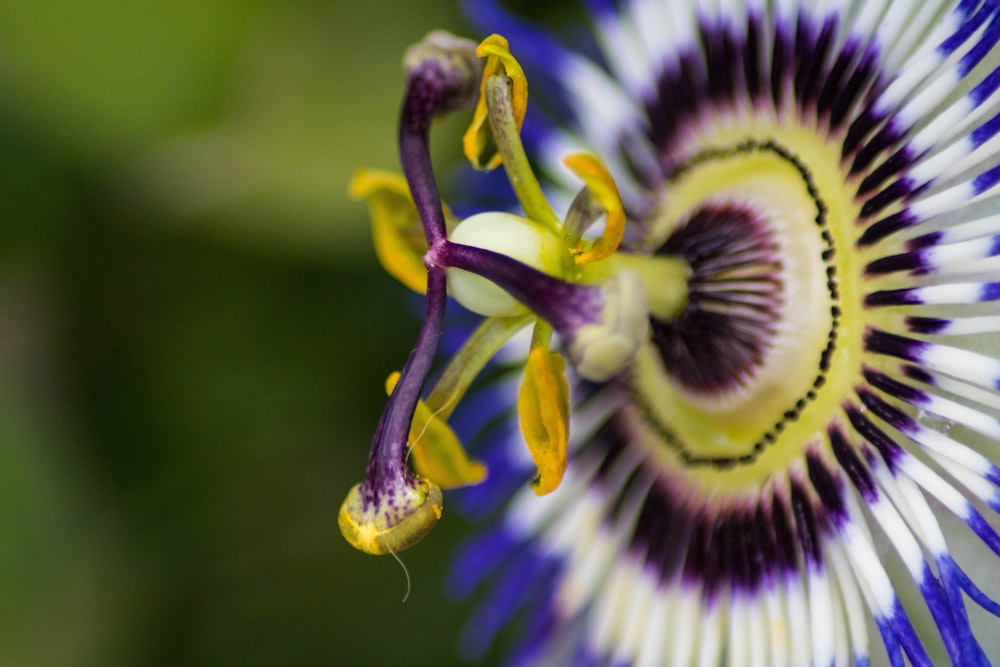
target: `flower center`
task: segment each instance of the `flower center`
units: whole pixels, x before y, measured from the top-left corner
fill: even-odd
[[[683,256],[691,270],[687,306],[677,319],[665,321],[654,318],[653,341],[663,359],[666,372],[676,388],[709,410],[724,408],[752,392],[767,357],[771,355],[777,324],[783,309],[783,280],[780,248],[768,224],[748,202],[729,201],[721,197],[696,209],[669,238],[657,253]]]
[[[658,210],[650,221],[646,247],[655,254],[683,256],[691,268],[688,305],[680,316],[670,321],[653,320],[653,343],[644,349],[629,381],[635,409],[649,439],[677,465],[704,472],[718,484],[718,470],[727,470],[747,483],[758,484],[775,471],[786,468],[822,432],[842,393],[824,390],[833,378],[839,387],[848,388],[856,375],[856,330],[845,339],[842,274],[848,274],[836,247],[850,247],[851,228],[857,213],[834,143],[795,129],[762,123],[738,139],[713,132],[712,142],[694,146],[670,173]]]

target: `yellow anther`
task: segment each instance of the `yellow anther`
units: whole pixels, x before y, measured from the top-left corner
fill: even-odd
[[[349,196],[357,200],[367,200],[372,224],[373,243],[377,257],[383,267],[389,274],[414,291],[421,293],[426,292],[427,272],[422,259],[427,249],[425,236],[405,178],[401,174],[380,170],[361,170],[354,175],[349,186]]]
[[[409,433],[410,453],[414,466],[418,473],[442,488],[448,489],[477,484],[486,479],[486,467],[479,462],[469,459],[458,438],[440,415],[441,411],[434,411],[422,400],[418,402]],[[394,372],[386,380],[386,393],[391,394],[399,378],[400,373]]]
[[[545,495],[559,487],[566,468],[569,425],[569,389],[565,374],[565,361],[559,353],[551,351],[548,347],[551,330],[545,335],[538,336],[539,327],[548,327],[539,322],[529,354],[519,395],[518,407],[520,428],[537,468],[537,475],[533,482],[533,489],[537,495]]]
[[[580,153],[567,156],[562,162],[581,179],[606,212],[606,221],[603,233],[588,249],[582,249],[574,253],[576,263],[581,264],[597,262],[614,254],[623,238],[625,223],[625,214],[618,189],[609,171],[599,158],[589,153]]]
[[[511,105],[517,131],[519,132],[527,109],[527,80],[522,68],[510,52],[507,40],[502,36],[494,34],[482,41],[476,51],[477,57],[486,58],[479,97],[470,126],[463,137],[463,152],[475,169],[492,170],[501,164],[502,158],[498,151],[489,120],[489,111],[487,105],[487,81],[495,75],[506,75],[511,81]]]

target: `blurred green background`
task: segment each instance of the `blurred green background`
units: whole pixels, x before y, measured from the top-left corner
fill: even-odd
[[[383,379],[403,363],[418,326],[408,293],[379,270],[370,246],[366,210],[346,197],[347,181],[357,167],[397,168],[395,141],[403,49],[437,26],[470,35],[454,0],[94,0],[0,0],[0,667],[186,667],[455,665],[457,636],[467,609],[446,601],[441,584],[455,545],[469,529],[454,513],[405,558],[413,589],[405,604],[406,578],[396,561],[354,553],[335,527],[339,503],[362,474],[370,438],[384,401]],[[440,173],[458,158],[457,139],[465,118],[444,121],[433,141]],[[568,4],[510,0],[523,14],[565,14]],[[996,561],[980,559],[987,578]]]
[[[345,545],[336,528],[336,512],[348,488],[360,479],[371,435],[384,399],[383,378],[402,364],[418,325],[403,289],[380,271],[370,248],[366,211],[344,194],[351,172],[361,166],[396,168],[395,133],[403,49],[435,26],[468,33],[454,1],[220,0],[7,0],[0,3],[0,583],[0,665],[11,667],[456,664],[455,639],[465,610],[446,601],[440,587],[449,556],[465,527],[453,516],[405,558],[414,581],[405,605],[406,578],[394,560],[362,556]],[[460,123],[446,122],[434,142],[440,166],[455,158]]]

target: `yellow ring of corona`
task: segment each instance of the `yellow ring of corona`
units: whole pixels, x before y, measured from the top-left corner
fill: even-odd
[[[656,247],[697,208],[715,203],[745,204],[763,217],[780,245],[782,296],[780,323],[763,362],[743,389],[724,396],[696,396],[671,377],[653,344],[641,349],[628,383],[635,399],[631,417],[654,454],[670,469],[684,469],[684,482],[704,491],[731,493],[758,490],[776,472],[790,468],[809,445],[827,440],[824,431],[860,378],[864,314],[862,281],[864,261],[855,250],[856,222],[861,208],[854,198],[856,185],[847,180],[837,139],[820,135],[812,128],[764,120],[749,128],[722,130],[712,127],[711,142],[694,142],[686,151],[693,159],[666,184],[662,202],[650,228],[650,247]]]

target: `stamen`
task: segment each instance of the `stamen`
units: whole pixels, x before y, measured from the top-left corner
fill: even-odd
[[[567,246],[572,248],[577,246],[586,230],[605,213],[605,208],[589,188],[584,186],[576,196],[571,203],[564,221],[564,233]]]
[[[527,98],[527,83],[520,66],[510,52],[505,38],[492,34],[477,47],[477,55],[487,58],[484,70],[480,98],[473,121],[463,139],[465,154],[476,169],[491,170],[502,163],[517,197],[528,217],[540,222],[556,232],[561,232],[561,223],[549,205],[532,170],[520,138],[520,130],[526,110]]]
[[[567,451],[569,431],[569,389],[565,374],[565,363],[561,355],[550,350],[551,328],[540,321],[536,326],[519,395],[518,408],[520,428],[537,467],[538,472],[532,484],[536,495],[545,495],[555,490],[562,480],[567,464]]]
[[[378,260],[388,273],[412,290],[422,294],[426,291],[427,271],[422,259],[427,247],[426,240],[420,226],[420,221],[405,179],[402,175],[376,170],[361,170],[353,177],[349,186],[349,194],[353,199],[367,199],[372,223],[373,243]]]
[[[447,419],[457,404],[459,399],[486,365],[512,336],[529,324],[532,318],[526,315],[519,318],[488,318],[481,324],[449,362],[431,390],[426,400],[428,406],[435,411],[441,419]]]
[[[481,483],[486,477],[487,471],[485,465],[468,457],[458,438],[446,422],[445,414],[450,406],[446,405],[436,409],[421,399],[417,404],[409,432],[408,455],[418,473],[443,489],[455,488]],[[393,372],[386,381],[387,394],[391,395],[400,374]]]
[[[410,456],[416,471],[444,489],[448,489],[477,484],[483,481],[487,474],[485,465],[469,458],[455,434],[447,424],[447,420],[474,379],[505,343],[532,320],[527,315],[517,318],[489,318],[482,323],[452,358],[430,391],[425,401],[418,401],[410,431]],[[386,385],[387,392],[390,396],[400,375],[395,372],[388,379]]]
[[[523,71],[510,52],[507,40],[499,34],[493,34],[482,41],[476,49],[476,55],[486,59],[480,89],[478,102],[470,125],[463,138],[463,150],[466,157],[475,168],[481,170],[491,170],[499,166],[502,157],[499,153],[488,117],[487,96],[487,81],[494,76],[507,77],[514,89],[512,95],[512,116],[515,127],[515,133],[519,133],[526,112],[527,100],[527,82]]]
[[[564,164],[587,185],[586,186],[607,213],[607,220],[603,234],[588,250],[576,253],[576,262],[582,264],[596,262],[610,257],[618,248],[624,234],[625,216],[617,186],[604,164],[596,156],[585,154],[572,154],[564,159]]]
[[[486,96],[490,125],[508,178],[522,207],[527,215],[555,230],[561,231],[562,224],[552,210],[531,167],[523,147],[514,114],[511,81],[505,77],[493,76],[486,81]]]

